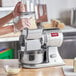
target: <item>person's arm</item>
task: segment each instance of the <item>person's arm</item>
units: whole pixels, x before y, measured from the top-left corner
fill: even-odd
[[[14,32],[14,27],[12,26],[6,26],[4,27],[0,27],[0,35],[2,35]]]
[[[17,30],[21,30],[26,27],[27,28],[29,28],[30,22],[29,24],[29,20],[27,24],[27,19],[21,19],[14,25],[8,26],[0,27],[0,35],[8,34],[9,33],[14,32],[17,28]]]
[[[25,6],[22,2],[18,2],[15,7],[13,11],[11,13],[6,16],[2,18],[0,18],[0,27],[7,23],[12,19],[18,16],[20,16],[20,12],[25,12]]]
[[[11,13],[6,16],[5,16],[1,18],[0,19],[0,35],[8,34],[9,33],[14,32],[14,26],[13,25],[9,26],[2,27],[3,25],[7,23],[14,18],[13,13],[12,11]]]
[[[12,11],[11,13],[4,17],[0,18],[0,27],[7,23],[14,18],[13,13]]]
[[[20,2],[18,2],[13,12],[4,17],[0,19],[0,35],[7,34],[13,32],[14,32],[14,28],[16,27],[16,29],[21,30],[26,27],[28,28],[30,24],[29,23],[28,24],[26,19],[21,19],[16,23],[14,24],[16,25],[7,26],[3,27],[1,27],[12,19],[18,16],[20,16],[20,12],[25,12],[25,5]],[[29,19],[28,21],[29,22]]]

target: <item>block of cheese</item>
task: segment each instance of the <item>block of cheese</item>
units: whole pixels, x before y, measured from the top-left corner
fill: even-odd
[[[35,21],[35,18],[32,17],[29,22],[30,22],[29,30],[30,29],[37,29],[37,25]]]
[[[63,29],[65,26],[65,24],[63,23],[59,23],[57,27],[61,29]]]
[[[63,29],[65,26],[66,25],[58,20],[52,19],[51,22],[45,22],[41,23],[42,27],[45,29],[56,28]]]
[[[52,23],[53,27],[58,27],[56,28],[63,29],[65,27],[65,26],[66,25],[58,20],[51,20],[51,25]]]
[[[44,29],[48,29],[53,27],[52,24],[48,23],[42,25]]]
[[[58,20],[53,19],[52,18],[51,23],[53,26],[54,27],[58,27],[58,24],[61,22]]]

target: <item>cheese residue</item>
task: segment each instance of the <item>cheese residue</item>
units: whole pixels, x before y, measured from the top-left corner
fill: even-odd
[[[16,74],[20,72],[20,69],[14,68],[10,68],[6,70],[8,72],[6,73],[12,74]]]

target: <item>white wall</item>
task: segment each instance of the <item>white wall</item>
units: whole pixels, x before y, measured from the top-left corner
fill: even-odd
[[[76,8],[76,0],[68,0],[68,7],[69,9],[74,8]]]
[[[71,10],[72,8],[76,8],[76,0],[47,0],[46,4],[47,3],[48,19],[50,20],[51,19],[57,18],[55,19],[60,19],[61,18],[63,22],[65,22],[67,24],[71,23],[70,22]]]
[[[48,15],[49,19],[55,18],[59,18],[59,16],[60,12],[66,9],[67,5],[67,0],[47,0],[47,5]]]

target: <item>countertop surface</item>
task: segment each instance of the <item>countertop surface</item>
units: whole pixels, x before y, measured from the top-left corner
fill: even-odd
[[[33,69],[26,69],[26,68],[21,70],[21,72],[20,72],[16,75],[11,75],[14,76],[64,76],[63,69],[62,71],[62,66],[59,66],[55,67],[49,67],[45,68]],[[0,60],[0,76],[7,76],[6,72],[4,71],[3,66],[6,64],[10,64],[14,65],[18,64],[18,60],[16,59],[8,60],[10,59],[3,59],[5,60]],[[71,59],[64,59],[64,61],[66,64],[67,65],[73,65],[73,60]]]

